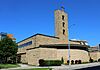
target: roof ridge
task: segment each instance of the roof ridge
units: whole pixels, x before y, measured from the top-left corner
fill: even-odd
[[[43,34],[37,33],[24,39],[16,43],[19,43],[25,40],[35,36],[40,35],[48,37],[55,38],[59,39],[59,37],[52,36]]]

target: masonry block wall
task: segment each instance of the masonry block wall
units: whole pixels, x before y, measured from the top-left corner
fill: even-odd
[[[38,48],[36,49],[28,50],[26,54],[27,56],[29,66],[30,65],[39,65],[39,59],[50,60],[51,59],[52,60],[56,59],[57,54],[56,50],[57,51],[56,49],[51,49],[53,48],[49,49],[51,48],[47,49],[49,48]]]
[[[98,61],[99,58],[100,60],[100,52],[96,51],[97,52],[90,52],[90,56],[94,61]]]
[[[75,49],[71,49],[70,52],[70,59],[75,61],[76,60],[82,60],[82,62],[89,62],[89,59],[88,52],[83,50]],[[67,63],[68,57],[68,49],[58,49],[57,52],[57,58],[60,59],[63,57],[64,59],[64,63]]]
[[[55,13],[55,36],[60,38],[62,40],[68,40],[68,15],[62,10],[56,10]]]
[[[30,65],[39,65],[39,59],[50,60],[61,60],[62,56],[64,60],[64,63],[67,63],[68,57],[68,49],[60,49],[48,48],[50,49],[46,48],[38,48],[36,49],[28,50],[26,54],[27,56],[29,66]],[[70,53],[71,51],[71,60],[75,60],[73,61],[77,60],[81,60],[83,62],[89,62],[89,58],[88,53],[87,51],[75,49],[71,49]]]

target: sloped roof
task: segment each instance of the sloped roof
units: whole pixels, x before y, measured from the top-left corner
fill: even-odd
[[[28,39],[38,35],[44,36],[52,38],[56,38],[59,39],[59,37],[58,37],[47,35],[37,33],[37,34],[31,36],[22,40],[16,43],[19,43]]]

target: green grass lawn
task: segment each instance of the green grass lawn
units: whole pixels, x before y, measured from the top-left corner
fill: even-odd
[[[0,64],[0,69],[8,68],[12,68],[21,67],[17,64]],[[53,69],[45,68],[34,68],[30,69],[15,69],[18,70],[51,70]]]
[[[50,70],[50,69],[47,68],[17,69],[17,70]],[[52,70],[52,69],[51,70]]]
[[[10,68],[19,67],[19,65],[17,64],[0,64],[0,69],[5,68]]]

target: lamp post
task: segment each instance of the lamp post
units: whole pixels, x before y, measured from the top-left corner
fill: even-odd
[[[68,54],[69,66],[71,69],[71,60],[70,49],[70,42],[71,40],[69,38],[69,33],[70,35],[69,31],[69,27],[71,27],[75,25],[76,24],[71,24],[73,25],[68,26],[67,31],[68,29]]]
[[[68,56],[69,64],[69,68],[71,66],[70,55],[70,45],[69,34],[69,28],[68,31]]]

